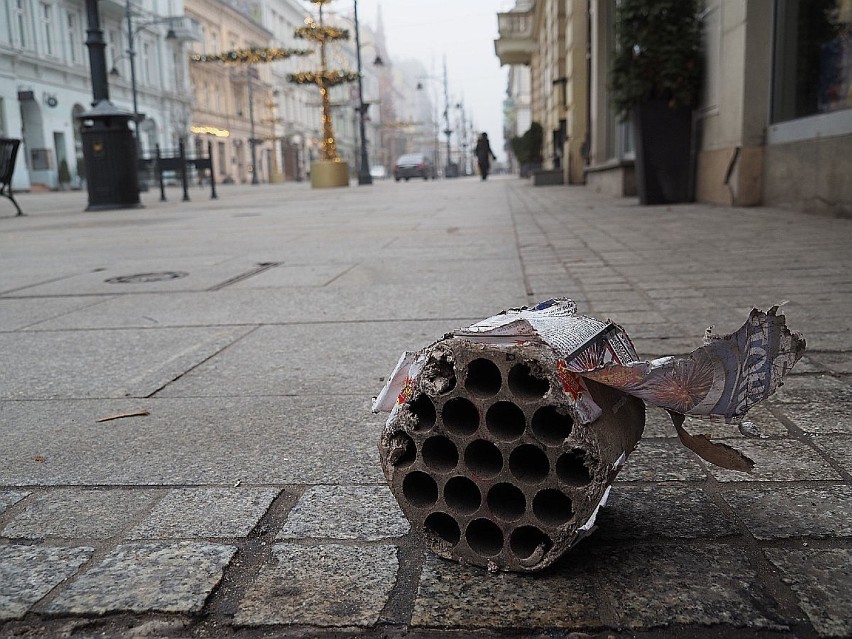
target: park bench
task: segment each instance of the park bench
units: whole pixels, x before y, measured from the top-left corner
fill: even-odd
[[[24,215],[20,207],[13,197],[11,185],[17,153],[20,143],[19,139],[0,138],[0,195],[9,199],[14,205],[17,210],[17,216]]]

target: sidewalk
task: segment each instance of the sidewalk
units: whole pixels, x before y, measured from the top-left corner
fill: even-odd
[[[852,630],[852,222],[771,209],[736,209],[698,205],[647,208],[573,187],[534,187],[516,178],[377,184],[340,190],[313,190],[306,184],[219,187],[219,200],[195,187],[187,204],[174,187],[163,204],[155,190],[142,195],[145,208],[85,214],[85,192],[15,195],[28,216],[15,218],[12,204],[0,199],[0,606],[0,636],[317,637],[842,637]],[[712,467],[683,447],[661,413],[649,410],[645,435],[617,481],[596,533],[538,575],[494,574],[437,559],[424,550],[383,481],[376,445],[385,416],[370,414],[369,405],[403,350],[416,350],[450,331],[506,309],[555,296],[572,296],[582,312],[623,325],[644,357],[686,353],[698,345],[708,324],[720,335],[739,328],[753,305],[765,309],[784,300],[789,327],[806,335],[809,350],[778,394],[749,413],[764,435],[745,440],[734,427],[690,425],[744,451],[758,463],[752,476]]]

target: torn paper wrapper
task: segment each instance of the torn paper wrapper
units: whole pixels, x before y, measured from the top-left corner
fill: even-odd
[[[721,337],[705,334],[705,344],[686,356],[671,356],[650,360],[640,360],[628,335],[615,323],[576,314],[576,304],[570,299],[552,299],[529,308],[511,309],[449,335],[475,343],[502,345],[544,342],[560,356],[557,366],[567,400],[576,406],[585,423],[590,423],[601,414],[584,387],[583,378],[597,381],[643,399],[646,403],[685,415],[723,419],[728,423],[738,423],[750,408],[773,393],[792,366],[805,353],[805,338],[786,327],[784,316],[777,314],[778,306],[764,312],[754,308],[744,325],[734,333]],[[405,353],[374,404],[374,411],[391,411],[418,361],[416,353]]]

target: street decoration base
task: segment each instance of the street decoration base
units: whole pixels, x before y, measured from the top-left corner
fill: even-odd
[[[311,182],[312,188],[328,188],[349,186],[349,168],[346,162],[331,160],[319,160],[311,163]]]

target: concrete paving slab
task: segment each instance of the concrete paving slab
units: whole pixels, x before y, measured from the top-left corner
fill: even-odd
[[[370,414],[369,398],[328,395],[308,397],[161,399],[96,401],[0,402],[0,423],[15,424],[16,428],[4,434],[4,445],[0,450],[0,486],[102,485],[217,485],[232,486],[239,480],[244,485],[313,484],[376,484],[384,481],[378,462],[377,439],[384,418]],[[97,423],[96,418],[142,407],[151,411],[148,416]],[[39,454],[45,461],[33,460]]]
[[[333,322],[371,322],[401,320],[447,320],[452,329],[478,321],[508,307],[526,304],[526,297],[522,282],[489,281],[472,290],[459,283],[451,284],[435,281],[413,288],[409,285],[388,285],[279,289],[275,288],[242,290],[232,287],[213,292],[166,295],[131,295],[111,300],[94,309],[71,313],[41,323],[35,328],[42,330],[148,327],[240,325]]]
[[[305,287],[323,287],[337,280],[343,275],[351,270],[356,264],[350,262],[334,263],[297,264],[284,261],[277,266],[264,271],[256,275],[231,284],[228,288],[239,289],[257,289]]]
[[[367,398],[377,395],[383,387],[386,376],[391,373],[403,350],[416,350],[432,342],[449,329],[446,322],[424,322],[410,323],[382,322],[378,323],[299,324],[280,326],[263,326],[215,358],[184,375],[157,394],[164,397],[234,395],[247,396],[270,395],[296,395],[357,394]],[[221,383],[223,379],[230,380],[226,386]]]
[[[633,545],[613,548],[600,546],[595,549],[594,569],[606,587],[604,595],[615,613],[619,626],[636,631],[642,631],[678,624],[708,626],[724,625],[728,627],[755,629],[784,629],[785,625],[774,602],[760,584],[745,555],[737,549],[714,543],[690,543],[675,545]]]
[[[572,566],[568,556],[560,562],[560,568],[554,568],[541,575],[531,576],[505,572],[491,573],[479,567],[456,564],[429,553],[426,557],[411,618],[411,626],[418,628],[449,629],[475,629],[499,627],[508,630],[525,630],[543,628],[580,630],[603,626],[593,580],[579,568]]]
[[[0,330],[7,331],[13,331],[20,330],[37,325],[42,322],[60,317],[72,312],[97,305],[112,298],[112,296],[94,296],[90,297],[67,297],[47,299],[40,298],[26,299],[0,299]]]
[[[848,486],[837,485],[818,488],[797,487],[793,488],[776,487],[772,488],[741,489],[723,493],[723,498],[730,504],[737,516],[757,539],[767,540],[791,537],[832,538],[852,537],[852,489]]]
[[[777,481],[830,480],[840,480],[840,475],[811,447],[793,439],[765,440],[745,439],[741,440],[730,440],[725,443],[742,452],[754,461],[755,465],[751,474],[725,469],[708,464],[707,468],[717,480],[724,482],[745,481]]]
[[[377,622],[395,582],[398,565],[396,547],[391,545],[364,546],[276,544],[273,549],[276,565],[262,568],[255,584],[241,602],[234,622],[241,626],[262,626],[275,624],[316,626],[326,628],[334,627],[371,626]]]
[[[276,537],[277,540],[309,538],[330,539],[352,539],[373,541],[405,535],[410,527],[387,485],[375,486],[317,486],[309,487],[291,510],[283,527]]]
[[[86,490],[70,488],[49,491],[38,495],[29,501],[25,509],[0,531],[3,537],[32,539],[51,538],[69,538],[106,539],[116,535],[144,513],[161,495],[155,491],[145,490]]]
[[[230,488],[218,488],[198,487],[169,491],[140,523],[127,533],[127,539],[229,538],[246,537],[256,525],[280,492],[277,488],[236,487]]]
[[[211,591],[221,581],[222,573],[236,551],[236,546],[190,542],[180,542],[173,544],[127,544],[118,546],[102,560],[65,589],[46,609],[49,614],[78,614],[99,615],[115,612],[150,612],[193,613],[200,611]]]
[[[31,494],[31,491],[0,490],[0,516],[10,507],[17,503]]]
[[[659,537],[677,539],[687,539],[707,537],[721,537],[740,533],[737,527],[713,502],[703,491],[697,488],[673,486],[649,487],[640,487],[618,484],[612,490],[606,507],[601,510],[597,522],[599,529],[598,534],[603,539],[635,539],[647,537]]]
[[[507,251],[508,255],[501,259],[465,258],[459,255],[452,259],[424,259],[406,260],[401,264],[399,260],[379,259],[365,259],[342,274],[330,284],[336,288],[352,286],[363,287],[379,284],[392,285],[405,285],[416,287],[427,285],[436,280],[446,285],[474,287],[488,285],[489,282],[501,282],[507,285],[520,282],[523,275],[516,253]]]
[[[0,370],[0,399],[37,399],[95,397],[145,397],[240,338],[252,329],[241,327],[222,327],[218,328],[179,328],[148,330],[127,330],[100,332],[0,333],[0,352],[4,353],[6,364]]]
[[[3,545],[0,548],[0,620],[18,619],[23,617],[31,607],[58,585],[75,573],[92,555],[94,548],[86,546],[69,547]]]
[[[783,574],[783,581],[788,584],[797,595],[800,606],[808,616],[820,637],[842,637],[852,635],[852,616],[848,613],[852,607],[852,549],[800,550],[776,549],[767,549],[763,551],[767,557]]]
[[[33,297],[95,295],[117,295],[142,292],[173,293],[191,291],[202,291],[223,283],[230,279],[253,271],[263,259],[252,260],[243,256],[231,259],[215,257],[179,258],[173,256],[169,258],[110,260],[109,265],[53,281],[18,289],[14,293],[14,297]]]

